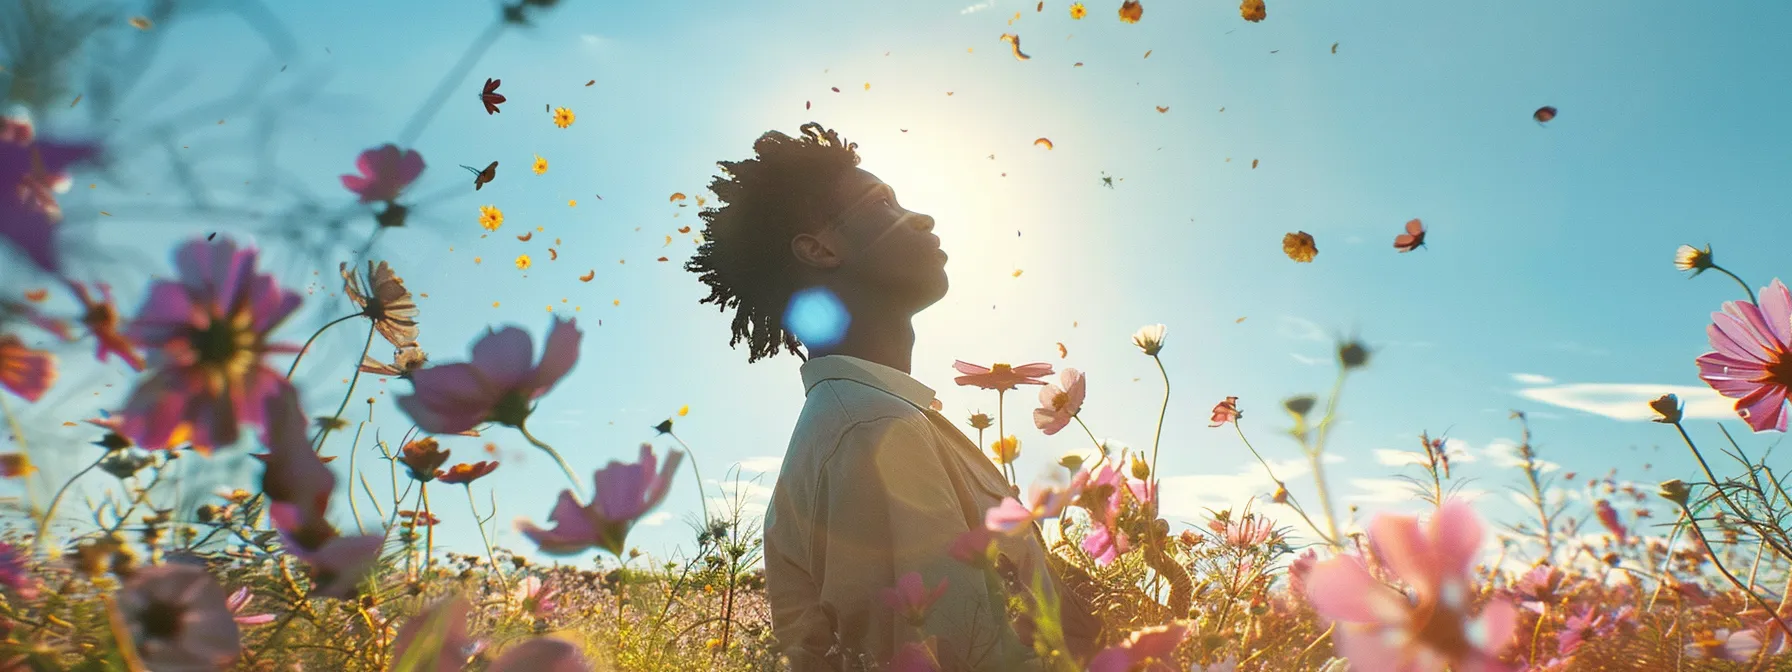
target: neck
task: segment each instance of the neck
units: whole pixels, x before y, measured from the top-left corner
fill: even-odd
[[[843,339],[832,347],[811,349],[810,356],[815,357],[831,355],[846,355],[883,365],[910,374],[915,336],[910,314],[882,314],[870,311],[863,313],[856,313]]]

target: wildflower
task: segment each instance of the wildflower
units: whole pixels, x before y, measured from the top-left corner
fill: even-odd
[[[450,451],[441,449],[437,440],[428,436],[403,444],[399,460],[407,467],[411,478],[425,483],[435,479],[438,470],[449,458]]]
[[[1067,368],[1060,375],[1060,383],[1047,385],[1041,389],[1039,397],[1040,407],[1034,410],[1033,417],[1036,426],[1049,436],[1055,434],[1066,426],[1070,420],[1079,414],[1086,395],[1086,385],[1085,376],[1077,369]]]
[[[298,308],[302,297],[279,287],[273,275],[256,273],[257,250],[240,249],[228,238],[215,242],[196,240],[182,247],[176,256],[179,279],[155,281],[131,328],[132,339],[152,349],[153,371],[133,389],[121,415],[121,432],[149,450],[169,447],[177,431],[188,430],[194,449],[208,454],[212,447],[234,443],[239,437],[239,424],[264,425],[267,402],[292,386],[263,360],[265,354],[297,352],[296,348],[266,342],[273,330]]]
[[[991,531],[1012,535],[1025,530],[1031,523],[1058,517],[1061,513],[1087,482],[1090,476],[1086,471],[1077,474],[1068,486],[1060,488],[1036,483],[1029,488],[1029,501],[1025,504],[1013,497],[1004,498],[1000,504],[989,509],[985,515],[985,527]]]
[[[269,402],[264,440],[269,449],[262,478],[262,489],[271,501],[267,509],[268,515],[286,551],[309,566],[314,582],[312,592],[320,596],[344,597],[352,593],[365,575],[374,565],[384,541],[381,535],[343,537],[326,519],[328,504],[336,483],[334,475],[312,449],[305,431],[305,416],[299,405],[296,390],[288,386]],[[240,499],[232,498],[238,505],[247,497]]]
[[[504,216],[501,210],[494,206],[480,206],[480,225],[485,229],[489,231],[495,231],[500,228],[504,220]]]
[[[1371,523],[1369,536],[1389,569],[1409,584],[1417,595],[1417,604],[1371,576],[1359,557],[1340,556],[1314,566],[1305,582],[1309,601],[1320,614],[1342,625],[1336,634],[1340,654],[1366,669],[1442,669],[1446,664],[1457,669],[1478,669],[1497,664],[1497,655],[1513,633],[1517,613],[1510,602],[1497,598],[1486,605],[1477,623],[1471,623],[1467,613],[1473,589],[1470,570],[1482,536],[1482,526],[1470,505],[1453,499],[1442,506],[1424,529],[1416,518],[1382,514]]]
[[[515,261],[516,268],[520,270],[528,270],[532,264],[531,259],[528,254],[518,255]]]
[[[979,412],[970,416],[967,422],[972,429],[983,430],[992,427],[994,423],[992,417],[987,414]]]
[[[1272,495],[1272,502],[1276,504],[1286,504],[1289,498],[1289,493],[1283,483],[1278,482],[1276,489]]]
[[[419,310],[410,292],[385,261],[380,261],[377,266],[370,259],[367,263],[366,285],[364,289],[359,277],[345,263],[339,264],[339,271],[345,282],[345,295],[361,310],[361,314],[372,321],[374,329],[396,348],[415,347],[418,331],[415,319]]]
[[[989,552],[994,540],[994,530],[988,525],[986,517],[986,525],[972,528],[958,535],[948,549],[948,554],[958,562],[980,568],[986,567],[989,563]]]
[[[453,596],[440,599],[430,604],[408,621],[398,631],[394,644],[392,669],[440,672],[460,672],[467,662],[474,644],[467,631],[470,604],[464,597]],[[411,646],[420,641],[429,644],[412,652]]]
[[[1068,454],[1058,460],[1058,464],[1068,470],[1073,474],[1081,470],[1086,459],[1080,455],[1074,454]]]
[[[1020,442],[1017,436],[1009,435],[992,443],[990,448],[997,463],[1005,465],[1014,462],[1020,454]]]
[[[98,344],[96,359],[104,364],[110,354],[116,354],[135,371],[142,371],[145,366],[144,358],[137,352],[133,343],[120,332],[121,322],[109,285],[103,283],[96,285],[100,295],[99,301],[94,300],[82,283],[70,281],[69,285],[85,308],[81,321],[95,338]]]
[[[1695,277],[1704,271],[1715,267],[1714,259],[1709,245],[1702,249],[1696,248],[1689,245],[1681,245],[1676,250],[1674,264],[1678,271],[1693,271],[1691,277]]]
[[[436,471],[436,479],[443,483],[469,485],[476,480],[490,474],[498,467],[499,463],[495,461],[481,461],[474,463],[463,463],[454,465],[446,471]]]
[[[538,175],[545,174],[548,169],[548,163],[546,159],[536,154],[532,168],[533,172]]]
[[[414,372],[424,367],[428,360],[427,354],[417,346],[400,347],[395,351],[393,362],[389,364],[380,362],[364,354],[360,372],[409,380]]]
[[[1131,474],[1134,478],[1142,480],[1150,477],[1150,468],[1148,463],[1138,454],[1130,455],[1130,468]]]
[[[551,637],[538,637],[509,648],[488,668],[489,672],[589,672],[596,669],[594,664],[586,658],[575,644],[562,639]]]
[[[1673,479],[1659,483],[1658,495],[1681,506],[1685,506],[1688,502],[1690,489],[1686,483],[1680,479]]]
[[[1665,394],[1648,403],[1650,407],[1658,416],[1652,420],[1657,423],[1670,424],[1678,424],[1683,416],[1683,407],[1675,394]]]
[[[240,626],[248,626],[265,624],[274,621],[276,617],[271,614],[252,614],[246,615],[241,614],[253,597],[248,587],[243,587],[231,594],[226,601],[227,607],[232,614],[233,621]]]
[[[1713,323],[1707,327],[1708,338],[1714,350],[1697,358],[1701,378],[1723,396],[1737,399],[1735,407],[1739,415],[1756,431],[1786,431],[1788,422],[1785,406],[1792,377],[1792,358],[1786,355],[1792,344],[1792,292],[1777,278],[1760,293],[1760,305],[1744,301],[1725,302],[1722,312],[1712,313]]]
[[[945,592],[949,582],[942,577],[938,586],[928,590],[923,581],[923,577],[917,572],[911,571],[899,577],[895,587],[883,588],[881,594],[882,601],[912,626],[919,627],[923,625],[932,606]]]
[[[1290,563],[1288,573],[1290,589],[1294,595],[1306,595],[1307,579],[1318,562],[1316,552],[1310,548]]]
[[[1156,357],[1164,345],[1167,328],[1163,323],[1142,327],[1136,331],[1132,338],[1134,344],[1142,350],[1148,356]]]
[[[1053,374],[1052,366],[1047,363],[1036,363],[1013,366],[1003,363],[994,363],[989,368],[959,360],[954,362],[954,368],[962,374],[954,379],[955,384],[966,386],[973,386],[988,390],[1005,391],[1016,389],[1020,385],[1047,385],[1046,381],[1038,379]]]
[[[1273,534],[1273,524],[1267,519],[1251,514],[1246,514],[1238,519],[1229,521],[1225,528],[1225,539],[1228,544],[1238,548],[1251,548],[1265,543]]]
[[[0,478],[19,478],[35,473],[37,469],[30,460],[26,453],[0,453]]]
[[[1230,422],[1235,422],[1241,415],[1237,405],[1237,396],[1228,396],[1213,408],[1210,420],[1210,427],[1218,427]]]
[[[1341,365],[1346,369],[1360,368],[1367,365],[1371,352],[1367,347],[1354,339],[1338,345],[1338,358]]]
[[[558,589],[550,583],[534,576],[528,576],[521,580],[509,595],[516,601],[523,612],[535,618],[547,618],[558,608]]]
[[[1070,17],[1074,20],[1080,20],[1086,17],[1087,11],[1086,7],[1081,2],[1071,4],[1069,11]]]
[[[556,126],[563,129],[567,128],[575,122],[575,114],[570,109],[563,107],[555,109],[553,113],[553,121]]]
[[[426,166],[419,152],[401,149],[393,144],[386,144],[379,147],[362,152],[356,160],[356,165],[359,175],[343,174],[340,178],[344,187],[360,196],[360,203],[387,202],[395,200],[401,192],[417,179]]]
[[[582,506],[575,500],[571,491],[563,490],[549,520],[556,524],[553,529],[542,529],[524,519],[517,522],[518,529],[537,544],[543,552],[555,555],[572,555],[593,547],[602,548],[620,557],[626,546],[626,537],[634,522],[660,504],[666,495],[683,453],[675,450],[669,452],[663,469],[659,469],[650,444],[641,444],[639,462],[631,464],[612,461],[594,474],[595,489],[592,504]]]
[[[1303,418],[1313,409],[1316,404],[1316,398],[1309,395],[1301,395],[1284,400],[1283,404],[1286,410],[1298,420]]]
[[[11,334],[0,334],[0,386],[28,401],[35,402],[43,396],[58,377],[55,356],[51,353],[27,347],[19,337]]]
[[[551,389],[577,362],[582,334],[576,327],[576,320],[556,320],[547,338],[540,363],[532,365],[533,345],[527,332],[513,326],[490,332],[473,346],[472,362],[433,366],[415,371],[411,376],[416,393],[398,398],[397,403],[423,431],[439,434],[460,433],[487,421],[520,428],[532,410],[533,402]]]
[[[1316,256],[1317,250],[1313,236],[1305,231],[1286,234],[1283,240],[1283,250],[1286,256],[1299,263],[1311,263]]]
[[[1557,593],[1567,575],[1561,570],[1545,563],[1536,566],[1521,576],[1513,591],[1521,597],[1520,606],[1541,613],[1549,605],[1553,604],[1558,596]]]
[[[1174,652],[1190,632],[1190,626],[1182,621],[1135,631],[1124,641],[1109,647],[1095,656],[1088,665],[1088,672],[1172,672],[1176,670]]]
[[[8,543],[0,542],[0,584],[10,588],[20,599],[33,600],[39,593],[37,581],[30,572],[28,563],[29,555],[18,547]]]
[[[124,585],[118,596],[118,604],[131,633],[132,639],[148,668],[160,670],[187,669],[221,669],[231,665],[241,653],[240,633],[223,590],[204,567],[183,564],[167,564],[140,570]]]
[[[1627,530],[1618,517],[1618,513],[1608,500],[1603,499],[1595,500],[1595,514],[1601,525],[1614,535],[1621,544],[1627,537]]]
[[[1610,636],[1623,618],[1610,618],[1604,611],[1591,607],[1583,607],[1579,612],[1567,618],[1558,636],[1558,653],[1565,656],[1574,652],[1586,641]]]
[[[1693,641],[1685,645],[1684,650],[1686,656],[1693,658],[1706,658],[1726,660],[1734,662],[1749,662],[1763,646],[1760,636],[1751,630],[1735,630],[1720,629],[1715,631],[1701,631],[1693,634]]]
[[[19,132],[15,123],[7,135],[26,142],[0,142],[0,239],[10,240],[31,261],[46,271],[60,272],[60,264],[55,245],[54,226],[61,218],[61,209],[55,198],[56,187],[66,183],[65,171],[68,166],[94,157],[99,151],[98,145],[37,142],[30,131]]]
[[[1243,0],[1240,7],[1241,16],[1247,21],[1252,22],[1260,22],[1266,18],[1266,9],[1264,0]]]

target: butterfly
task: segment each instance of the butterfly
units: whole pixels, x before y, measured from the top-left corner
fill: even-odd
[[[462,164],[461,167],[467,169],[475,175],[475,187],[476,191],[481,189],[483,185],[495,179],[498,162],[493,160],[483,171]]]
[[[1426,245],[1424,241],[1426,232],[1419,218],[1408,221],[1405,227],[1406,232],[1397,236],[1393,246],[1400,252],[1405,253]]]
[[[502,80],[488,78],[479,97],[488,115],[501,112],[498,105],[507,101],[506,97],[496,92]]]

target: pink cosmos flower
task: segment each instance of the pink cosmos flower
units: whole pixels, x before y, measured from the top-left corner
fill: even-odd
[[[28,259],[47,272],[61,272],[60,260],[56,252],[54,226],[61,219],[61,209],[54,195],[67,181],[65,171],[68,166],[89,160],[100,152],[98,145],[37,142],[28,129],[21,134],[15,125],[8,125],[5,133],[9,139],[24,139],[25,142],[0,142],[0,239],[10,240]]]
[[[242,613],[253,597],[248,587],[243,587],[231,594],[226,600],[226,604],[231,613],[235,622],[240,626],[248,626],[265,624],[274,621],[276,617],[271,614],[250,614],[246,615]]]
[[[1228,396],[1213,408],[1209,427],[1219,427],[1226,423],[1235,421],[1241,415],[1237,406],[1237,396]]]
[[[1762,647],[1762,642],[1759,634],[1751,630],[1735,630],[1720,629],[1713,632],[1703,632],[1695,634],[1692,641],[1684,646],[1684,653],[1688,658],[1711,658],[1746,663],[1753,659]]]
[[[1174,652],[1191,630],[1187,624],[1178,622],[1144,629],[1132,633],[1127,640],[1103,650],[1090,661],[1087,672],[1178,672]]]
[[[944,595],[949,582],[943,577],[938,586],[928,590],[919,572],[911,571],[899,577],[896,586],[882,589],[880,596],[884,603],[915,628],[924,624],[933,604]]]
[[[667,494],[683,453],[674,449],[669,452],[663,469],[659,469],[651,445],[643,443],[637,463],[629,464],[613,461],[595,473],[594,502],[581,507],[570,490],[563,490],[549,519],[556,525],[553,529],[543,529],[524,519],[517,520],[517,528],[544,552],[553,555],[567,555],[579,553],[593,547],[607,550],[620,558],[624,552],[627,535],[634,522],[660,504]]]
[[[1553,604],[1557,598],[1557,593],[1566,577],[1563,571],[1547,564],[1539,564],[1520,577],[1513,591],[1519,598],[1520,606],[1537,613],[1543,613],[1547,606]]]
[[[439,672],[460,672],[467,662],[475,643],[468,634],[467,622],[471,607],[466,599],[457,595],[440,599],[426,606],[399,629],[394,645],[392,669],[402,669]],[[435,644],[430,650],[411,651],[411,647],[427,631],[436,636],[422,639]],[[407,667],[400,663],[409,659],[423,664]]]
[[[1102,465],[1086,482],[1081,494],[1077,499],[1079,505],[1089,512],[1091,519],[1090,531],[1082,540],[1082,548],[1100,565],[1105,566],[1130,550],[1130,540],[1124,532],[1117,529],[1116,525],[1125,503],[1125,493],[1133,490],[1122,472],[1112,465]]]
[[[596,669],[593,663],[587,659],[576,645],[563,639],[551,637],[538,637],[509,648],[488,668],[489,672],[591,672]]]
[[[985,526],[988,530],[1007,535],[1013,535],[1023,531],[1034,522],[1056,518],[1081,490],[1091,477],[1085,470],[1077,474],[1068,487],[1060,488],[1036,483],[1030,487],[1029,503],[1023,504],[1017,499],[1012,497],[1006,498],[998,505],[989,509],[985,516]]]
[[[312,594],[321,597],[346,598],[354,595],[360,583],[377,565],[385,539],[380,535],[344,536],[328,525],[301,527],[303,518],[298,506],[281,502],[269,504],[268,513],[288,553],[310,567],[313,583]]]
[[[948,554],[958,562],[976,567],[988,566],[989,560],[989,551],[994,539],[994,533],[988,526],[972,528],[958,535],[948,549]]]
[[[1724,396],[1736,399],[1735,409],[1754,431],[1786,431],[1789,417],[1785,411],[1789,385],[1792,381],[1792,359],[1786,356],[1792,345],[1792,292],[1777,278],[1760,292],[1760,305],[1744,301],[1725,302],[1722,311],[1712,313],[1712,324],[1707,327],[1708,339],[1714,350],[1697,358],[1701,379]]]
[[[1086,395],[1086,381],[1083,373],[1073,368],[1067,368],[1060,375],[1060,383],[1047,385],[1041,389],[1039,397],[1040,407],[1034,410],[1033,417],[1036,426],[1049,436],[1061,431],[1080,411]]]
[[[56,358],[52,353],[28,348],[18,336],[10,334],[0,334],[0,386],[28,401],[34,402],[41,398],[53,384],[57,378]]]
[[[973,386],[988,390],[1005,391],[1016,389],[1018,385],[1047,385],[1046,381],[1039,379],[1053,374],[1053,367],[1048,363],[1035,363],[1013,366],[1003,363],[996,363],[986,367],[958,360],[954,364],[954,368],[962,374],[955,379],[955,383],[962,386]]]
[[[376,564],[384,539],[381,535],[343,537],[327,520],[328,503],[335,486],[334,475],[311,448],[306,435],[306,417],[298,402],[296,390],[288,386],[270,400],[264,413],[269,419],[262,438],[268,449],[261,486],[269,498],[268,514],[287,551],[310,566],[314,582],[313,593],[327,597],[346,597],[352,594],[365,576]]]
[[[576,320],[555,320],[550,330],[540,362],[535,364],[531,336],[521,328],[509,327],[490,332],[473,345],[471,362],[431,366],[417,370],[410,375],[416,393],[398,398],[397,403],[423,431],[436,434],[457,434],[488,421],[515,427],[522,426],[534,403],[562,379],[578,361],[582,333],[576,328]]]
[[[521,580],[509,595],[517,602],[523,612],[535,618],[548,618],[558,607],[558,590],[554,585],[535,576],[528,576]]]
[[[1488,672],[1506,669],[1496,656],[1513,635],[1517,609],[1508,601],[1495,597],[1473,623],[1468,614],[1473,587],[1471,567],[1482,537],[1482,525],[1469,504],[1453,499],[1442,506],[1424,529],[1414,517],[1381,514],[1371,524],[1369,535],[1383,562],[1416,592],[1416,604],[1405,595],[1372,577],[1359,557],[1342,555],[1316,565],[1306,580],[1308,600],[1321,615],[1342,625],[1336,635],[1339,652],[1351,661],[1353,669],[1410,671],[1443,669],[1446,664],[1459,672]]]
[[[212,670],[228,668],[241,653],[240,632],[227,603],[224,591],[204,567],[178,563],[160,565],[138,570],[119,592],[117,603],[130,629],[131,637],[148,668],[158,670]]]
[[[1632,608],[1628,607],[1617,617],[1613,618],[1602,610],[1591,607],[1583,607],[1582,610],[1566,619],[1562,629],[1558,636],[1558,654],[1566,656],[1577,650],[1585,641],[1610,636],[1615,630],[1618,623],[1623,620],[1623,615]]]
[[[1310,548],[1290,563],[1288,577],[1291,592],[1296,595],[1305,596],[1307,591],[1306,587],[1308,578],[1318,562],[1316,552]]]
[[[257,250],[240,248],[228,237],[217,241],[194,240],[176,252],[177,280],[156,280],[130,329],[132,340],[151,349],[152,371],[135,387],[120,414],[123,433],[145,449],[170,448],[177,433],[188,432],[193,447],[203,453],[239,440],[239,425],[263,426],[268,401],[291,387],[282,373],[264,363],[265,354],[297,352],[295,347],[267,342],[273,332],[302,302],[300,294],[280,288],[274,276],[256,272]]]
[[[1245,514],[1237,519],[1228,521],[1225,527],[1225,539],[1228,544],[1238,548],[1250,548],[1262,544],[1268,540],[1272,534],[1274,529],[1273,523],[1267,519],[1253,514]]]
[[[1608,500],[1600,499],[1595,501],[1595,511],[1596,517],[1603,527],[1613,534],[1617,539],[1621,543],[1628,538],[1627,530],[1621,521],[1618,513]]]
[[[365,203],[394,200],[406,188],[419,177],[425,168],[424,160],[418,152],[401,149],[393,144],[386,144],[377,148],[366,150],[357,157],[356,166],[361,175],[343,174],[340,179],[344,187],[360,196],[360,202]]]
[[[25,600],[34,600],[39,594],[37,579],[30,573],[28,563],[28,554],[24,553],[17,547],[0,541],[0,584],[12,589],[17,596]]]

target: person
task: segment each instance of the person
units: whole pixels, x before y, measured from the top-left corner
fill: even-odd
[[[749,364],[786,351],[804,360],[799,368],[806,395],[763,520],[765,578],[777,647],[795,672],[860,669],[889,662],[903,646],[927,641],[942,670],[1011,670],[1038,667],[1024,615],[1017,633],[1009,599],[1036,584],[1057,599],[1070,655],[1087,661],[1100,634],[1100,622],[1051,569],[1037,525],[1014,536],[994,535],[993,563],[961,562],[949,550],[965,534],[982,529],[985,511],[1018,492],[975,445],[938,411],[934,390],[912,377],[913,317],[946,296],[946,260],[932,217],[903,208],[891,186],[858,166],[857,145],[844,142],[837,133],[810,122],[796,139],[774,130],[757,139],[754,159],[719,163],[724,173],[709,185],[722,205],[702,212],[704,241],[686,267],[712,290],[701,302],[732,310],[730,347],[746,342]],[[883,596],[910,572],[928,589],[943,591],[918,627],[896,612]]]

